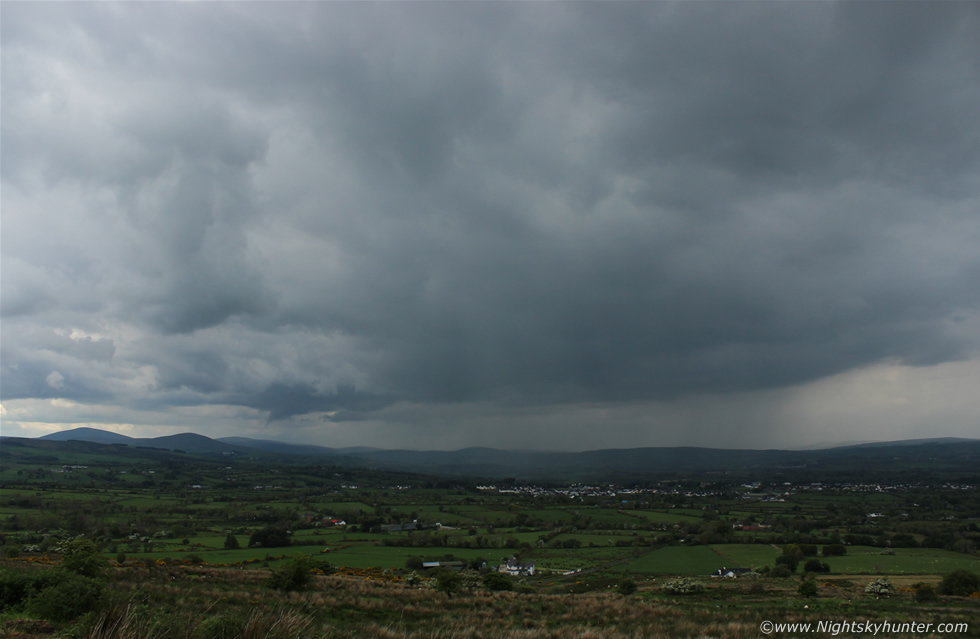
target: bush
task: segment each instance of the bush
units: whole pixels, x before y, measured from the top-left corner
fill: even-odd
[[[822,549],[823,556],[842,556],[846,555],[846,547],[842,544],[828,544],[830,545],[825,545]]]
[[[225,550],[236,550],[240,548],[240,543],[237,537],[233,534],[229,533],[226,537],[223,546]]]
[[[804,572],[819,573],[830,573],[830,566],[826,563],[816,559],[812,559],[807,561],[804,567]]]
[[[960,569],[945,575],[940,583],[939,592],[944,595],[961,596],[968,596],[975,592],[980,591],[980,578],[974,573],[964,569]]]
[[[33,593],[43,589],[57,581],[61,572],[56,570],[33,571],[5,570],[0,575],[0,610],[19,608]]]
[[[783,546],[781,556],[794,558],[798,564],[804,558],[804,554],[799,545],[795,544],[788,544]]]
[[[463,586],[467,591],[472,592],[484,582],[481,575],[477,570],[469,569],[463,569],[458,573],[461,578],[461,582]]]
[[[632,579],[626,578],[618,584],[617,589],[618,593],[624,596],[629,596],[635,593],[638,588],[636,584]]]
[[[289,534],[285,529],[269,526],[252,533],[249,539],[248,546],[253,547],[271,548],[278,547],[282,547],[291,545]]]
[[[241,622],[226,616],[210,617],[198,625],[193,634],[193,639],[235,639],[241,635],[243,627]]]
[[[872,594],[878,596],[888,596],[895,595],[897,591],[893,584],[886,578],[878,578],[866,585],[864,591],[868,594]]]
[[[936,588],[932,584],[922,583],[912,585],[913,599],[917,602],[930,602],[938,599]]]
[[[777,557],[775,561],[776,567],[785,566],[789,571],[791,573],[795,572],[800,561],[795,556],[791,555],[782,555]]]
[[[283,591],[289,591],[302,590],[312,581],[315,567],[314,563],[309,557],[302,553],[298,553],[291,559],[287,560],[273,571],[271,576],[267,583],[270,588]]]
[[[790,577],[792,575],[792,571],[785,565],[776,565],[769,573],[769,577],[776,579],[782,579]]]
[[[438,574],[436,578],[435,588],[439,591],[444,593],[450,597],[461,589],[463,580],[460,574],[456,572],[444,571]]]
[[[74,573],[58,571],[50,571],[60,573],[59,578],[56,582],[30,595],[26,605],[27,612],[47,620],[59,622],[70,621],[97,607],[103,597],[103,584],[100,580]]]
[[[108,561],[100,553],[98,546],[90,540],[82,538],[73,540],[61,549],[62,559],[61,566],[67,571],[87,577],[99,577],[103,575],[108,565]]]
[[[488,572],[483,576],[482,581],[484,588],[491,591],[501,591],[512,590],[514,587],[514,582],[508,575],[498,572]]]
[[[704,591],[704,585],[694,579],[686,577],[672,578],[663,584],[662,589],[667,592],[673,594],[696,594]]]
[[[818,588],[816,582],[812,579],[804,579],[798,587],[798,592],[801,597],[812,598],[816,597],[818,593]]]

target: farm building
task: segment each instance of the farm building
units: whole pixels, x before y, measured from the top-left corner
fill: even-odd
[[[514,576],[533,576],[535,573],[535,564],[532,562],[521,562],[515,557],[511,557],[507,562],[498,566],[498,571]]]
[[[750,569],[744,568],[731,568],[723,567],[717,570],[710,575],[713,578],[719,578],[723,577],[728,578],[736,578],[741,575],[750,571]]]

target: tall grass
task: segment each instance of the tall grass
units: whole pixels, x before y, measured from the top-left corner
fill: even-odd
[[[897,618],[922,612],[908,602],[885,611],[879,602],[867,602],[862,608],[848,607],[835,598],[843,591],[822,584],[821,597],[810,605],[824,608],[807,612],[789,588],[772,581],[765,592],[745,593],[739,584],[713,584],[705,594],[673,598],[647,586],[638,596],[626,597],[611,593],[555,594],[525,594],[513,592],[482,592],[457,594],[451,598],[430,588],[341,576],[318,577],[309,589],[299,592],[277,592],[262,586],[269,573],[261,571],[170,567],[116,571],[110,582],[110,602],[81,621],[71,634],[82,639],[645,639],[649,637],[743,639],[760,637],[759,624],[764,618],[787,622],[834,618]],[[943,608],[943,621],[969,620],[976,608],[965,600],[962,607]],[[857,585],[845,597],[859,596]]]

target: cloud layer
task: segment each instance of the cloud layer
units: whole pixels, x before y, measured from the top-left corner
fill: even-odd
[[[204,433],[233,418],[275,432],[335,433],[339,424],[406,445],[452,414],[452,442],[485,442],[488,414],[501,432],[545,421],[549,438],[567,421],[570,448],[591,431],[581,417],[602,407],[614,413],[590,422],[648,445],[686,419],[706,444],[723,428],[708,407],[747,397],[761,438],[779,426],[788,390],[874,366],[935,367],[977,358],[980,246],[980,12],[975,4],[442,3],[166,4],[6,4],[2,8],[2,398],[7,410],[20,405],[18,423],[36,422],[37,400],[72,402],[57,423],[88,421],[81,407],[114,407],[105,423],[187,426]],[[870,404],[856,414],[876,424]],[[866,437],[889,436],[879,424]]]

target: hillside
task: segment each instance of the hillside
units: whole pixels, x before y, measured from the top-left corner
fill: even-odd
[[[468,448],[452,451],[385,450],[361,447],[340,449],[243,438],[214,439],[191,433],[152,438],[132,438],[90,428],[80,428],[41,437],[40,441],[53,442],[74,440],[136,448],[186,452],[190,454],[262,456],[288,463],[315,461],[344,466],[459,476],[553,480],[597,480],[611,478],[627,480],[709,473],[735,473],[749,476],[760,471],[812,477],[814,482],[826,477],[840,479],[877,474],[883,477],[915,479],[908,474],[913,467],[964,478],[977,477],[980,467],[980,440],[944,440],[904,441],[806,451],[726,449],[682,447],[615,449],[580,452],[546,452],[510,451],[488,448]]]

